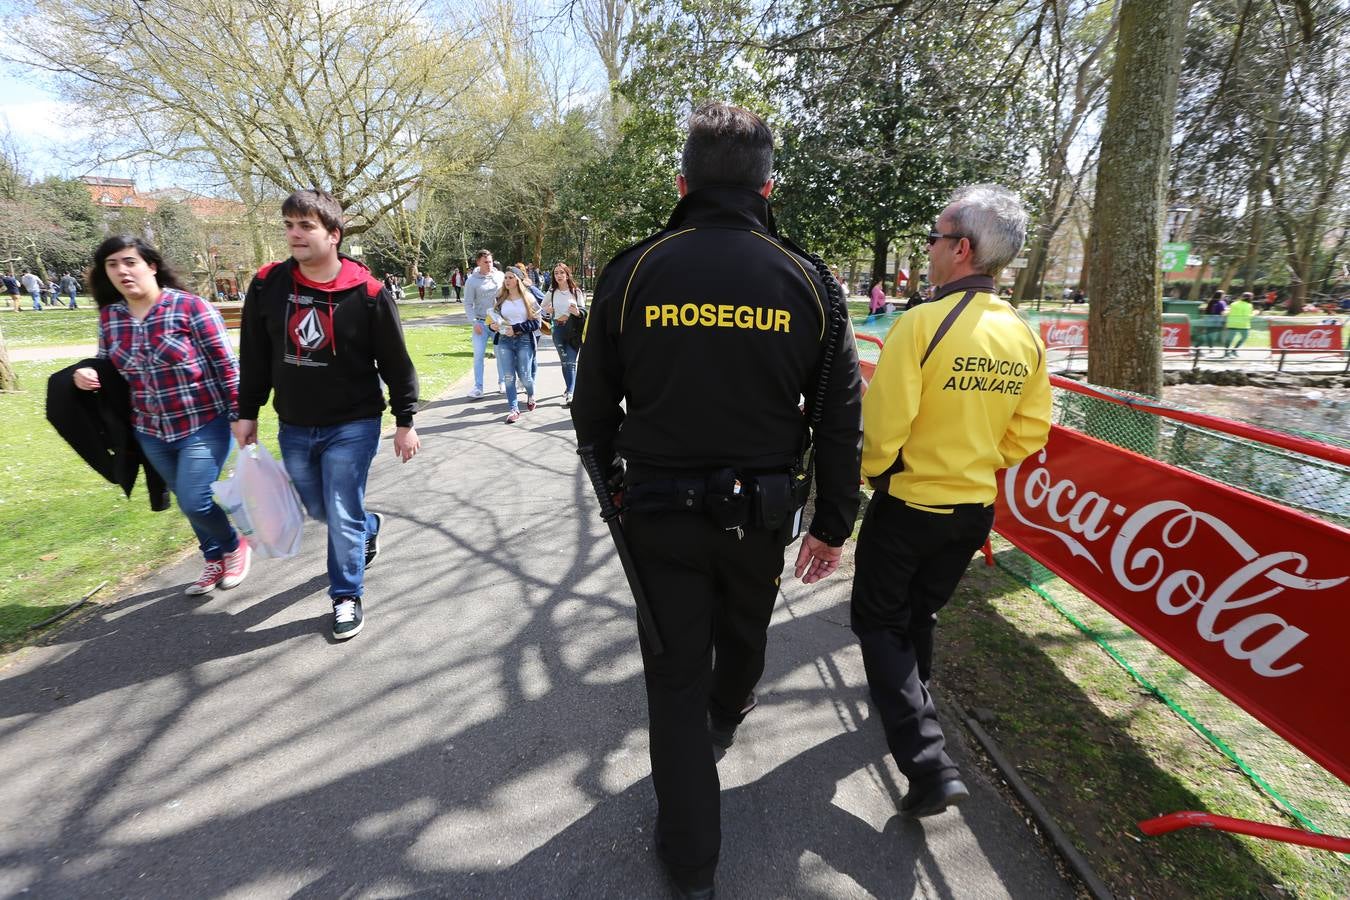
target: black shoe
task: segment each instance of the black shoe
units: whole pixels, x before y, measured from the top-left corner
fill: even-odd
[[[358,597],[341,597],[333,599],[334,622],[332,633],[334,638],[338,640],[350,639],[358,634],[363,626],[362,600]]]
[[[375,532],[367,537],[365,543],[365,559],[364,568],[368,569],[380,552],[379,540],[379,536],[382,529],[384,518],[382,514],[374,513],[374,517],[376,521],[376,528]]]
[[[709,723],[709,736],[714,746],[726,751],[734,743],[735,733],[740,723],[733,720],[723,720],[710,714]],[[742,721],[757,705],[757,699],[753,691],[747,699],[741,713]]]
[[[908,817],[919,818],[940,814],[950,806],[955,806],[969,797],[969,791],[959,777],[952,777],[925,786],[911,789],[902,799],[900,805],[900,812]]]

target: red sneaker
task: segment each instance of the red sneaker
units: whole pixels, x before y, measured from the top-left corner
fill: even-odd
[[[505,420],[508,424],[517,422],[520,417],[520,411],[512,410],[508,415]]]
[[[221,579],[224,573],[224,564],[222,560],[206,560],[202,572],[197,581],[187,587],[184,592],[187,595],[194,596],[208,593],[214,589]]]
[[[218,585],[223,589],[229,589],[235,587],[242,582],[249,572],[251,561],[251,548],[245,537],[241,533],[238,548],[233,552],[227,552],[223,560],[224,570]]]
[[[535,410],[537,405],[535,399],[531,396],[527,401],[526,407],[527,411],[531,411]]]

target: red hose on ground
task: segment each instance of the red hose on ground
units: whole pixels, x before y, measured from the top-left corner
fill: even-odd
[[[1154,836],[1192,827],[1202,827],[1306,846],[1341,853],[1350,853],[1350,838],[1315,833],[1289,827],[1274,825],[1196,811],[1183,811],[1142,821],[1137,824],[1144,834]]]

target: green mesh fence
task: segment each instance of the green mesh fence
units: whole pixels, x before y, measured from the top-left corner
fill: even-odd
[[[1325,833],[1350,836],[1350,788],[1136,632],[1023,553],[1011,548],[997,555],[999,565],[1037,592],[1044,600],[1099,646],[1144,688],[1157,696],[1224,755],[1297,825]],[[1054,415],[1058,424],[1303,511],[1345,527],[1350,527],[1350,468],[1057,388]],[[1286,433],[1350,447],[1345,435],[1314,434],[1285,429]],[[856,332],[883,337],[891,322],[855,322]],[[875,363],[880,351],[875,345],[859,340],[860,358]]]

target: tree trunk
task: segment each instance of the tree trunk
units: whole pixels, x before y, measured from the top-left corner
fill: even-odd
[[[880,281],[884,282],[886,272],[887,260],[889,249],[889,237],[879,226],[874,233],[873,246],[873,258],[871,270],[871,281],[867,287],[867,291],[871,289],[871,284]]]
[[[13,369],[9,359],[7,345],[5,341],[2,329],[0,329],[0,392],[19,390],[19,386],[17,376]]]
[[[1161,390],[1161,279],[1159,253],[1181,52],[1191,0],[1121,0],[1119,33],[1098,170],[1092,225],[1093,243],[1090,270],[1091,294],[1088,364],[1088,379],[1097,384],[1157,397]]]
[[[1089,227],[1088,233],[1083,244],[1083,259],[1076,287],[1091,298],[1091,274],[1093,251],[1096,242],[1093,225]]]
[[[1188,299],[1194,301],[1198,301],[1202,299],[1202,292],[1207,273],[1209,272],[1209,266],[1207,262],[1202,261],[1197,278],[1192,283],[1190,290]],[[1204,256],[1201,254],[1203,260]]]
[[[1045,251],[1048,243],[1044,235],[1044,229],[1038,226],[1035,231],[1031,242],[1026,249],[1027,266],[1018,272],[1013,291],[1014,302],[1019,304],[1028,299],[1033,299],[1041,293],[1040,286],[1047,256]]]

